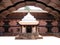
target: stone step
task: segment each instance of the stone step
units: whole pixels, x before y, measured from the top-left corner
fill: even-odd
[[[38,36],[40,35],[36,33],[32,34],[33,33],[27,33],[25,34],[18,34],[16,37],[16,39],[42,39],[42,36]]]

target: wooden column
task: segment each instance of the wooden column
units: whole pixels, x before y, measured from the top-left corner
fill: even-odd
[[[32,26],[32,33],[36,33],[36,26]]]
[[[26,33],[26,27],[22,26],[22,33]]]

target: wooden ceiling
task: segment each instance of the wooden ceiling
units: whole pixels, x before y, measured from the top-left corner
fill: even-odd
[[[60,0],[32,0],[34,1],[30,0],[31,1],[27,0],[0,0],[0,19],[1,17],[5,18],[9,15],[12,15],[12,11],[14,11],[21,7],[23,7],[27,5],[31,5],[42,8],[44,10],[48,11],[48,13],[52,15],[56,18],[60,18]],[[38,19],[40,16],[37,16]],[[34,15],[35,15],[35,14],[34,13]]]

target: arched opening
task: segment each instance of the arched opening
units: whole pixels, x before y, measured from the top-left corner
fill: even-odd
[[[31,13],[34,17],[37,18],[37,20],[40,22],[41,20],[44,20],[47,23],[47,25],[42,25],[42,27],[44,27],[44,28],[49,28],[47,30],[50,30],[50,31],[47,32],[51,32],[51,28],[52,26],[48,27],[48,25],[53,25],[51,24],[53,20],[54,22],[55,18],[54,18],[54,15],[50,14],[50,12],[49,13],[45,14],[45,10],[43,8],[41,9],[40,7],[38,7],[39,9],[34,9],[35,6],[37,8],[35,4],[33,7],[32,4],[27,4],[27,2],[29,0],[21,1],[21,2],[18,2],[10,6],[9,6],[3,10],[0,11],[1,13],[7,10],[9,10],[10,8],[12,8],[12,7],[17,7],[20,4],[22,5],[23,2],[25,5],[24,6],[21,6],[17,8],[17,11],[18,11],[26,7],[25,6],[32,6],[31,8],[33,8],[34,9],[34,11],[30,11],[33,12],[33,13]],[[21,20],[28,13],[25,14],[23,13],[23,14],[17,14],[17,13],[13,14],[12,13],[6,16],[7,17],[7,19],[12,20],[13,19],[14,21],[16,21],[15,23],[17,22],[17,20]],[[42,2],[37,1],[33,0],[35,2],[43,5],[55,11],[60,12],[54,8]],[[12,24],[11,27],[17,27],[17,25],[14,24],[14,25]],[[34,13],[34,11],[37,11],[38,12],[40,11],[40,13]],[[25,12],[28,12],[28,11],[26,11],[26,9],[25,9]],[[42,15],[41,12],[44,12]],[[30,29],[31,27],[30,28],[26,28],[26,29]],[[30,0],[29,2],[33,2]],[[22,12],[24,12],[24,10]],[[48,12],[47,10],[46,12]],[[27,32],[29,32],[28,30]],[[41,25],[38,25],[41,26]],[[13,23],[13,21],[12,22]],[[48,24],[48,23],[50,23]],[[57,25],[56,26],[57,27]],[[10,30],[8,29],[8,30]],[[19,8],[20,8],[20,9]],[[40,9],[40,10],[39,9]],[[43,23],[43,22],[42,22]],[[41,24],[41,23],[40,23]],[[19,25],[20,26],[20,25]],[[29,26],[28,26],[29,27]],[[17,29],[18,30],[18,29]],[[31,32],[31,31],[30,31]]]

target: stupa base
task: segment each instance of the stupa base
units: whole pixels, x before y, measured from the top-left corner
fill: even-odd
[[[19,34],[14,38],[17,39],[42,39],[43,37],[42,36],[35,33],[35,34],[30,33],[27,33],[23,34]]]

